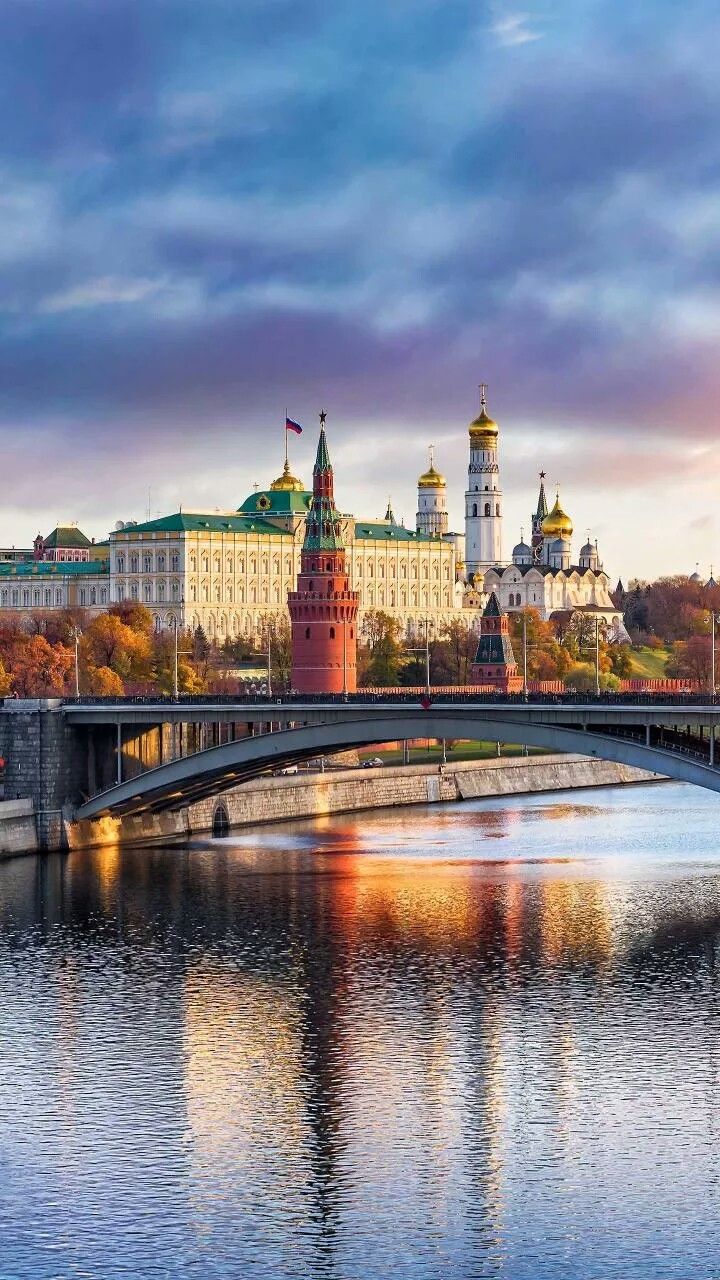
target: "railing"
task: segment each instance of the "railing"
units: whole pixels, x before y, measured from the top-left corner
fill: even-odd
[[[84,695],[59,699],[62,706],[181,706],[266,706],[270,709],[277,706],[309,705],[330,706],[377,704],[417,704],[426,694],[426,687],[402,688],[364,689],[348,694],[252,693],[217,694],[137,694],[120,697]],[[671,692],[648,690],[641,692],[603,692],[599,694],[564,690],[561,694],[529,690],[527,696],[522,693],[502,693],[473,686],[468,688],[452,686],[429,689],[431,704],[440,700],[445,704],[457,705],[542,706],[577,706],[581,705],[653,707],[657,706],[704,707],[720,706],[720,695],[713,696],[695,691]]]

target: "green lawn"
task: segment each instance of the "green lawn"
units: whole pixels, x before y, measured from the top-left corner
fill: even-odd
[[[629,678],[636,678],[659,679],[664,677],[669,654],[667,649],[656,649],[644,647],[632,650],[631,656],[632,660],[632,670]]]
[[[457,743],[453,748],[448,747],[446,751],[447,762],[496,758],[497,748],[495,743],[485,742],[467,741]],[[409,751],[410,764],[438,763],[442,758],[442,750],[440,745],[432,742],[430,748],[413,746]],[[402,764],[402,749],[392,749],[374,748],[359,753],[361,760],[376,757],[382,759],[385,765]],[[517,756],[522,754],[523,747],[513,744],[501,744],[501,755],[506,756]],[[541,750],[529,748],[530,754],[545,754]]]

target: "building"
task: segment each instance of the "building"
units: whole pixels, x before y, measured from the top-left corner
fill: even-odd
[[[291,619],[292,659],[292,688],[299,693],[355,693],[357,686],[357,622],[359,594],[349,588],[341,520],[334,501],[334,478],[326,441],[324,411],[320,416],[321,427],[313,476],[313,494],[306,522],[297,587],[288,593],[288,607]]]
[[[502,544],[503,497],[501,487],[498,457],[499,429],[497,423],[487,414],[486,397],[486,384],[481,384],[480,414],[469,425],[470,451],[467,488],[465,496],[465,546],[466,570],[469,582],[482,575],[491,567],[500,565],[503,559]]]
[[[496,565],[485,574],[484,585],[486,593],[495,593],[503,613],[528,608],[535,609],[543,619],[551,619],[555,614],[584,613],[599,617],[610,636],[616,640],[627,639],[621,611],[613,601],[610,591],[610,580],[602,565],[596,543],[587,542],[581,549],[577,562],[573,563],[572,539],[573,523],[561,505],[558,491],[553,509],[548,512],[542,472],[538,502],[532,518],[532,535],[530,545],[522,539],[513,549],[511,565]]]

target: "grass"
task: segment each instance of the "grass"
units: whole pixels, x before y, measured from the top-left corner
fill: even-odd
[[[629,678],[638,678],[659,679],[664,677],[669,654],[667,649],[658,649],[642,647],[631,651],[632,669]]]
[[[497,758],[497,747],[495,742],[464,741],[446,749],[446,759],[448,764],[459,761]],[[410,748],[409,759],[411,764],[437,763],[442,760],[442,749],[440,744],[432,742],[429,748],[414,746]],[[403,754],[401,748],[374,748],[360,754],[360,760],[377,757],[388,765],[403,763]],[[523,754],[523,747],[513,744],[501,744],[501,756],[518,756]],[[530,754],[545,754],[542,750],[529,748]]]

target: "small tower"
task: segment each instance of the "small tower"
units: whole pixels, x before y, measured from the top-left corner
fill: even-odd
[[[545,471],[540,471],[539,475],[540,481],[540,486],[536,510],[531,517],[531,543],[534,561],[539,563],[542,559],[543,538],[542,527],[543,521],[548,514],[548,509],[544,486]]]
[[[308,513],[296,590],[288,593],[292,643],[292,689],[301,693],[331,693],[354,692],[357,686],[356,670],[358,594],[349,588],[340,518],[334,502],[333,470],[330,462],[324,426],[326,415],[324,411],[320,413],[320,433],[313,475],[313,495]]]
[[[588,541],[581,549],[579,556],[578,564],[580,569],[598,572],[601,566],[599,554],[597,546],[597,541],[593,544],[588,536]]]
[[[418,478],[418,508],[416,518],[416,528],[418,532],[428,535],[443,536],[448,533],[447,486],[445,477],[435,469],[432,444],[429,449],[429,469]]]
[[[498,454],[499,427],[486,411],[486,383],[480,386],[481,398],[479,415],[469,424],[470,457],[468,471],[468,485],[465,497],[466,569],[469,578],[479,575],[481,580],[486,570],[502,564],[502,509],[503,501],[499,475]]]
[[[471,666],[470,683],[474,685],[490,685],[499,692],[510,693],[519,692],[522,688],[522,679],[518,673],[508,629],[508,616],[502,613],[496,594],[492,591],[481,618],[479,642],[474,660]]]

